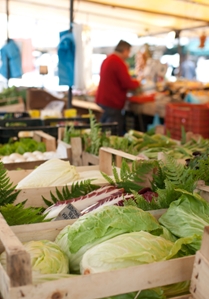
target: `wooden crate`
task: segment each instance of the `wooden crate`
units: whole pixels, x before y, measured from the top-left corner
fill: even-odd
[[[54,153],[57,149],[57,145],[56,138],[42,131],[25,131],[21,132],[21,130],[18,135],[20,137],[30,137],[37,141],[38,142],[44,142],[46,146],[46,151],[54,151]],[[38,160],[36,161],[14,162],[15,163],[5,163],[4,166],[7,170],[24,169],[32,169],[46,161],[44,160]],[[70,155],[69,145],[64,144],[66,151],[66,155]],[[62,144],[61,142],[60,140],[60,144]],[[59,142],[58,145],[59,147]]]
[[[194,260],[194,256],[185,257],[166,261],[156,262],[155,263],[131,267],[98,274],[82,275],[41,283],[37,285],[32,285],[32,272],[29,253],[27,253],[22,243],[33,240],[46,239],[54,241],[60,230],[73,221],[71,220],[56,221],[48,223],[25,225],[9,227],[1,214],[0,216],[0,245],[0,254],[5,248],[7,256],[7,273],[0,264],[0,289],[4,299],[63,299],[96,299],[147,289],[180,282],[190,280],[192,273]],[[172,299],[187,299],[192,298],[190,295],[184,295]]]
[[[100,148],[100,157],[98,165],[88,166],[78,166],[76,170],[80,173],[88,171],[96,171],[100,172],[101,171],[111,176],[112,174],[112,159],[113,155],[118,156],[116,155],[132,160],[136,160],[138,157],[120,151],[109,148]],[[34,206],[32,207],[37,207],[41,206],[46,207],[46,206],[42,198],[43,195],[46,199],[51,199],[50,192],[56,195],[56,189],[61,191],[63,188],[63,186],[56,186],[51,187],[44,187],[32,188],[22,189],[17,198],[16,203],[22,202],[27,199],[25,207]],[[7,172],[11,180],[15,185],[32,171],[31,169],[26,169],[22,170],[13,170]],[[104,183],[99,183],[100,187],[101,186],[108,184],[105,180]],[[68,186],[70,187],[70,183]]]
[[[53,95],[47,91],[43,89],[37,88],[29,88],[27,89],[26,104],[26,108],[28,111],[34,109],[40,110],[45,108],[49,103],[53,101],[57,101],[64,102],[64,108],[68,107],[67,106],[67,98],[63,98],[61,99]]]
[[[16,104],[1,106],[0,107],[0,112],[12,113],[15,112],[15,113],[19,112],[23,112],[25,111],[25,107],[24,102],[22,98],[23,97],[16,97],[14,98],[18,100],[18,103]],[[4,99],[6,100],[0,100],[1,102],[5,101],[5,102],[9,99]]]
[[[209,283],[208,285],[209,279],[209,226],[208,226],[206,227],[205,227],[201,246],[200,250],[196,253],[194,265],[193,269],[192,278],[190,289],[190,291],[195,299],[208,299],[209,297]]]

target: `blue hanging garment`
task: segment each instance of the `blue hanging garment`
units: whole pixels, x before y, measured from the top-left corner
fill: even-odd
[[[60,32],[60,42],[58,46],[58,59],[59,57],[58,67],[59,85],[65,85],[72,86],[74,83],[74,75],[75,55],[75,42],[74,37],[72,32],[68,31],[63,31],[65,32]]]
[[[2,74],[5,78],[9,79],[10,78],[18,78],[22,76],[22,66],[21,55],[20,50],[17,44],[11,39],[2,47],[1,51],[1,55],[2,65],[0,69],[0,74]],[[9,75],[8,72],[8,62],[9,64]]]

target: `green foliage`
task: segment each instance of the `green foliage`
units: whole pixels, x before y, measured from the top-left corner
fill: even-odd
[[[50,190],[51,201],[42,196],[42,198],[47,206],[50,206],[59,201],[63,201],[79,197],[87,194],[99,188],[101,186],[99,186],[92,184],[92,180],[88,179],[80,182],[73,183],[70,189],[67,185],[63,187],[61,191],[59,191],[56,187],[56,194],[53,194]]]
[[[15,86],[11,86],[13,87],[4,88],[0,94],[0,106],[10,105],[13,104],[17,104],[18,102],[18,97],[22,95],[21,94]]]
[[[141,184],[146,180],[147,176],[154,168],[158,166],[158,162],[156,161],[140,160],[136,160],[132,162],[130,166],[128,164],[125,160],[122,160],[122,164],[121,166],[120,173],[118,174],[117,170],[113,165],[113,172],[114,180],[107,175],[103,173],[102,174],[105,179],[112,185],[114,185],[120,188],[124,188],[125,191],[130,193],[133,190],[137,191],[143,188],[144,187],[139,184]]]
[[[63,141],[67,143],[68,144],[70,144],[71,138],[74,137],[80,137],[81,135],[81,130],[77,129],[74,128],[74,125],[69,126],[71,127],[65,126],[64,133]]]
[[[138,151],[135,146],[135,143],[131,135],[129,136],[127,133],[127,135],[123,137],[117,136],[110,136],[110,146],[115,149],[120,150],[121,150],[128,153],[133,155],[137,155],[138,153]],[[132,141],[131,142],[130,136],[132,139]]]
[[[188,191],[188,192],[192,192],[194,190],[195,186],[195,179],[191,175],[191,171],[181,164],[174,158],[171,156],[165,155],[166,160],[165,161],[162,165],[162,170],[164,173],[166,177],[166,179],[173,183],[174,186]]]
[[[165,182],[166,176],[161,167],[159,166],[160,167],[156,167],[153,173],[153,180],[151,182],[151,186],[153,191],[156,192],[157,189],[164,189],[165,187]]]
[[[28,138],[22,138],[18,141],[12,142],[5,144],[0,147],[0,155],[9,155],[13,153],[17,153],[22,154],[26,152],[32,152],[37,150],[38,151],[44,152],[46,151],[46,147],[45,143],[41,142],[37,142],[36,140]]]
[[[17,197],[20,192],[20,190],[15,190],[15,187],[11,181],[10,183],[10,179],[7,174],[7,170],[4,167],[3,163],[1,161],[0,164],[0,206],[6,205],[7,204],[11,204],[15,201]]]
[[[135,206],[145,211],[152,210],[160,209],[161,207],[160,203],[158,202],[158,198],[156,197],[155,196],[151,202],[147,202],[142,195],[138,194],[136,191],[132,191],[133,195],[134,195],[134,199],[129,199],[126,201],[124,201],[124,206],[130,205]]]
[[[46,215],[42,215],[42,208],[31,208],[33,207],[28,208],[24,208],[24,206],[25,202],[16,205],[10,204],[6,204],[5,206],[1,206],[0,208],[0,212],[10,226],[15,225],[27,224],[43,222],[50,221],[48,220],[44,220],[45,216]]]
[[[189,165],[190,173],[193,178],[197,181],[200,180],[204,180],[206,185],[208,185],[209,183],[209,159],[208,152],[205,153],[190,160]]]
[[[106,134],[105,132],[102,132],[101,125],[98,123],[97,122],[95,116],[91,113],[93,112],[89,111],[90,117],[90,132],[85,136],[82,137],[85,139],[84,145],[84,149],[85,151],[97,156],[98,156],[100,147],[105,146],[109,146],[110,143],[109,138]]]
[[[186,132],[184,126],[181,126],[181,143],[182,145],[186,143]]]

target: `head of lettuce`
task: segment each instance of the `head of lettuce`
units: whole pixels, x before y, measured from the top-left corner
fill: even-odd
[[[71,225],[65,227],[58,235],[55,241],[59,246],[67,255],[69,259],[70,271],[78,274],[80,270],[80,262],[84,253],[89,249],[96,245],[101,243],[114,237],[126,233],[140,231],[142,230],[154,234],[158,235],[162,233],[162,228],[157,221],[151,214],[136,207],[130,206],[123,207],[115,206],[108,206],[98,210],[97,212],[91,212],[81,217]]]

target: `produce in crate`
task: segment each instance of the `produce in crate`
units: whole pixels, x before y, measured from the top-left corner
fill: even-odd
[[[0,146],[0,156],[4,156],[13,154],[14,153],[23,154],[26,152],[35,152],[33,151],[45,152],[46,150],[46,146],[44,142],[37,142],[36,140],[29,138],[21,138],[17,141],[14,141],[13,143],[12,139],[9,143],[4,144]]]
[[[51,219],[56,218],[61,211],[69,204],[71,204],[79,211],[81,215],[88,213],[88,212],[97,210],[102,207],[110,205],[123,205],[123,201],[128,199],[133,198],[133,194],[131,194],[125,193],[123,188],[118,188],[114,186],[104,186],[85,195],[75,198],[63,201],[58,201],[53,205],[46,209],[44,212],[46,215],[45,219]]]
[[[23,154],[13,153],[8,156],[3,156],[1,159],[1,160],[4,164],[8,163],[23,162],[35,161],[53,159],[51,158],[56,158],[58,157],[56,153],[52,151],[48,152],[47,151],[43,152],[37,151],[33,151],[35,152],[26,152]]]
[[[63,161],[59,159],[55,158],[47,161],[40,165],[27,176],[24,178],[17,184],[16,189],[29,188],[35,187],[54,186],[64,185],[70,182],[71,182],[75,181],[79,179],[79,174],[77,171],[75,166],[70,165],[69,161]]]
[[[156,219],[149,213],[134,207],[125,207],[111,206],[109,207],[105,207],[95,212],[92,212],[82,216],[71,225],[64,228],[58,235],[56,239],[56,242],[59,246],[69,257],[70,269],[71,272],[79,272],[79,265],[83,255],[88,249],[107,240],[124,233],[143,230],[154,233],[162,230]]]
[[[60,273],[65,274],[69,273],[68,260],[67,255],[61,250],[57,244],[51,241],[45,240],[41,240],[39,241],[32,241],[24,243],[24,246],[27,251],[30,254],[33,273],[37,278],[40,274],[53,274]],[[6,253],[5,251],[1,254],[0,259],[1,264],[4,266],[5,270],[6,268]]]
[[[137,265],[150,263],[162,260],[166,260],[180,256],[185,255],[183,245],[191,243],[192,238],[187,237],[179,239],[174,243],[160,236],[156,236],[144,231],[139,231],[119,235],[101,243],[87,250],[83,255],[80,265],[80,270],[81,274],[88,274],[104,272]]]
[[[193,237],[193,240],[189,247],[194,252],[200,249],[201,242],[203,233],[204,227],[209,225],[209,203],[197,194],[191,194],[185,191],[182,191],[182,194],[179,199],[171,203],[168,209],[165,214],[160,217],[159,222],[165,227],[174,235],[179,238],[189,236]]]

